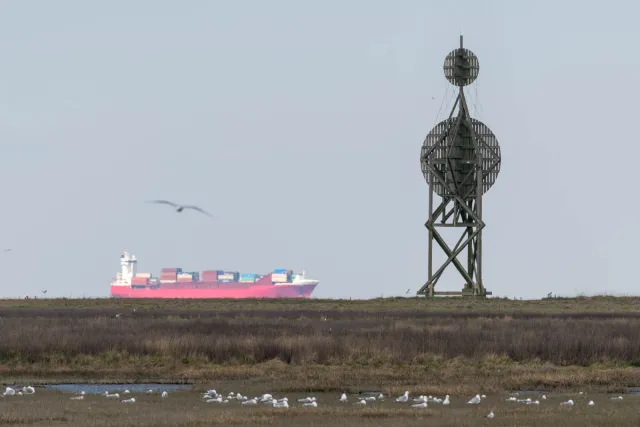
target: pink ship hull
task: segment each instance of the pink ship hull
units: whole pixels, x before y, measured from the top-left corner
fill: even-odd
[[[244,289],[196,288],[171,288],[167,289],[157,288],[133,289],[128,287],[116,286],[111,286],[111,296],[121,298],[309,298],[316,285],[306,285],[260,286]]]
[[[155,286],[141,287],[111,285],[111,296],[118,298],[243,298],[309,298],[318,283],[308,284],[285,284],[273,285],[270,274],[257,281],[249,283],[235,282],[213,282],[161,283]]]

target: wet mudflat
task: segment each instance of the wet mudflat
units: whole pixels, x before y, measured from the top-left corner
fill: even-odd
[[[76,393],[40,388],[32,395],[0,397],[0,425],[140,427],[162,426],[185,427],[219,425],[265,425],[289,427],[358,426],[500,426],[540,427],[559,426],[614,426],[619,427],[640,425],[640,396],[627,394],[620,400],[611,400],[612,394],[547,394],[545,400],[540,393],[522,393],[516,398],[538,400],[540,404],[530,404],[507,401],[509,393],[489,395],[477,406],[465,403],[473,396],[451,396],[450,406],[430,402],[427,408],[411,408],[412,395],[409,403],[395,403],[395,396],[385,397],[384,401],[370,401],[364,406],[353,405],[360,399],[351,393],[346,404],[339,402],[340,393],[292,393],[274,394],[274,398],[288,398],[290,408],[275,408],[264,404],[244,405],[233,399],[226,403],[206,403],[201,394],[208,386],[188,391],[171,391],[166,398],[162,398],[159,390],[152,393],[141,392],[121,393],[119,398],[109,398],[101,394],[85,394],[83,400],[70,400]],[[305,407],[296,400],[305,397],[316,397],[317,407]],[[559,404],[569,399],[574,401],[573,407]],[[233,390],[218,390],[224,397]],[[121,403],[131,397],[135,398],[135,403]],[[493,410],[494,419],[486,419],[487,414]],[[260,393],[247,393],[252,398]],[[594,400],[594,406],[587,405],[590,400]]]

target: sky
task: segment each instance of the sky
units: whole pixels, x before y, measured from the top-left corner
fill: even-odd
[[[493,295],[529,299],[547,295],[637,294],[638,228],[631,223],[640,204],[632,195],[640,146],[630,127],[636,122],[640,60],[636,54],[640,39],[635,20],[640,10],[638,2],[521,1],[329,0],[216,1],[112,0],[107,2],[3,0],[0,4],[0,175],[4,206],[0,213],[0,246],[14,250],[0,253],[3,272],[0,297],[38,295],[45,288],[52,297],[106,297],[125,247],[138,257],[138,270],[158,274],[162,267],[181,267],[186,271],[218,269],[265,273],[277,268],[306,269],[308,277],[320,280],[314,298],[366,298],[412,294],[427,281],[428,188],[420,169],[420,148],[429,130],[449,112],[439,105],[452,106],[452,88],[442,71],[445,56],[459,45],[459,34],[481,62],[479,78],[466,90],[473,114],[493,130],[501,145],[502,167],[496,183],[484,196],[484,284]],[[177,214],[168,207],[143,203],[154,198],[198,205],[214,214],[214,220],[194,211]],[[463,280],[450,265],[435,290],[461,290]],[[624,205],[629,216],[623,219],[617,207]]]

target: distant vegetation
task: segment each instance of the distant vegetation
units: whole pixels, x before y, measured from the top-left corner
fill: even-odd
[[[603,297],[540,301],[515,301],[496,299],[484,301],[403,299],[356,301],[332,300],[113,300],[109,299],[55,300],[0,300],[0,373],[3,377],[69,380],[75,378],[128,381],[150,379],[171,381],[268,380],[280,374],[284,379],[278,386],[287,390],[341,390],[348,386],[385,386],[400,393],[411,384],[427,394],[429,388],[453,387],[457,390],[481,386],[485,391],[522,387],[570,388],[579,386],[615,390],[640,384],[640,374],[633,368],[640,365],[640,298]]]

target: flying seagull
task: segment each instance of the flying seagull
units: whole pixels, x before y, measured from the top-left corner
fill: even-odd
[[[9,249],[6,249],[3,251],[7,252],[12,250],[10,247]]]
[[[192,205],[179,205],[175,203],[169,201],[163,200],[155,200],[151,201],[146,202],[148,203],[166,204],[175,208],[178,213],[182,212],[185,209],[192,209],[200,212],[208,216],[212,217],[212,215],[211,214],[196,206]]]

